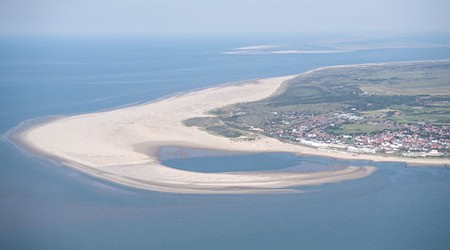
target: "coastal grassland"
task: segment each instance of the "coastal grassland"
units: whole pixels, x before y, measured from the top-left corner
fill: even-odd
[[[195,118],[191,118],[184,121],[184,124],[189,127],[194,126],[200,127],[201,128],[213,134],[219,135],[232,138],[239,137],[243,135],[240,131],[239,129],[233,129],[233,125],[231,124],[227,124],[220,119],[216,117],[197,117]]]
[[[394,63],[385,64],[332,67],[317,70],[297,77],[287,82],[270,97],[254,102],[233,104],[208,112],[211,116],[196,120],[196,118],[188,120],[186,124],[199,127],[211,133],[225,135],[224,130],[232,131],[232,137],[249,137],[249,135],[261,134],[287,141],[296,142],[307,136],[315,138],[319,136],[325,141],[341,141],[336,138],[345,135],[366,134],[366,135],[392,131],[408,130],[407,124],[423,124],[440,126],[444,129],[438,133],[446,133],[450,124],[450,61],[445,61],[435,62]]]
[[[435,114],[432,113],[408,114],[396,116],[392,118],[391,119],[399,123],[421,123],[419,122],[428,123],[435,123],[450,124],[450,115],[447,111],[447,113]]]
[[[449,68],[445,65],[429,65],[427,66],[421,65],[406,67],[391,67],[380,72],[378,76],[370,76],[362,77],[358,79],[354,79],[350,81],[360,85],[361,90],[375,94],[388,95],[450,95],[450,75]]]
[[[388,128],[386,127],[377,125],[367,124],[363,124],[344,124],[338,128],[333,130],[329,130],[334,134],[342,135],[363,134],[369,134],[382,131],[386,129]]]

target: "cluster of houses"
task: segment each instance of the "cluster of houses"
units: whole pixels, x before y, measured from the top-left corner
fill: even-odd
[[[273,112],[271,117],[259,127],[251,126],[248,129],[252,131],[262,133],[269,136],[314,147],[345,150],[357,153],[381,153],[401,155],[411,157],[427,157],[450,156],[450,128],[445,125],[422,123],[403,124],[387,119],[374,119],[376,115],[364,116],[351,113],[336,113],[332,115],[316,115],[306,112]],[[336,133],[337,129],[344,124],[368,124],[376,129],[369,132],[365,131],[349,133]]]

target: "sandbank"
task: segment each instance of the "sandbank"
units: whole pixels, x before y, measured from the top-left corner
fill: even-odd
[[[184,120],[194,117],[208,116],[207,111],[234,103],[255,101],[269,96],[275,92],[283,83],[299,75],[292,76],[269,78],[219,86],[177,95],[143,104],[101,112],[55,118],[25,126],[11,133],[10,138],[25,151],[48,158],[91,175],[128,186],[162,192],[211,194],[228,193],[271,193],[300,192],[295,187],[310,185],[316,185],[360,178],[368,176],[374,172],[376,168],[369,166],[349,166],[339,170],[309,173],[291,172],[248,172],[202,173],[174,169],[161,164],[158,156],[160,146],[178,146],[244,152],[288,152],[298,154],[318,155],[338,158],[404,162],[419,164],[449,164],[449,159],[424,159],[378,156],[323,150],[282,142],[273,138],[263,137],[254,141],[235,140],[210,134],[195,127],[188,127],[183,124]],[[310,74],[312,70],[301,75]]]

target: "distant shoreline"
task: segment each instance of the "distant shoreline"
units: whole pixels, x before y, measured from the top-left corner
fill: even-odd
[[[196,128],[183,126],[182,121],[188,118],[202,116],[211,109],[239,102],[246,102],[262,99],[274,93],[280,86],[293,77],[305,75],[318,71],[341,67],[357,67],[377,65],[450,61],[450,60],[433,60],[429,61],[414,61],[344,65],[320,67],[295,76],[279,77],[225,84],[188,92],[175,94],[148,102],[122,108],[81,115],[50,117],[42,121],[26,122],[7,132],[7,138],[27,153],[72,167],[90,175],[133,187],[162,192],[211,194],[228,193],[273,193],[296,192],[292,187],[321,184],[365,177],[376,171],[373,167],[348,167],[343,170],[308,174],[302,173],[264,173],[260,172],[206,173],[197,173],[169,168],[160,164],[158,149],[163,146],[179,146],[253,153],[264,152],[286,152],[301,155],[317,155],[342,159],[353,159],[374,161],[403,162],[410,164],[431,165],[443,166],[450,163],[450,159],[411,158],[349,153],[344,151],[337,152],[281,142],[275,139],[266,137],[253,141],[235,141],[228,138],[211,135]]]

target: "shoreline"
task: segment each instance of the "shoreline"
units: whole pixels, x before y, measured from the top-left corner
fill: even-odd
[[[275,152],[284,152],[299,155],[315,155],[343,159],[366,160],[378,162],[405,162],[409,164],[432,165],[450,164],[450,159],[411,158],[349,153],[351,152],[326,150],[282,142],[272,138],[264,137],[255,141],[234,141],[224,137],[214,136],[198,129],[184,126],[181,121],[191,117],[210,116],[204,113],[212,109],[238,102],[247,102],[261,99],[273,94],[290,79],[318,71],[343,67],[364,67],[377,65],[448,61],[447,60],[342,65],[320,67],[297,75],[227,83],[182,93],[176,93],[147,102],[88,114],[39,118],[23,122],[6,133],[7,140],[26,153],[39,159],[48,160],[77,169],[84,173],[124,185],[162,192],[212,194],[229,193],[274,193],[299,192],[294,187],[316,185],[360,178],[368,176],[375,171],[374,167],[347,167],[342,170],[320,172],[312,174],[296,173],[229,172],[225,173],[199,173],[173,169],[160,164],[159,148],[165,146],[178,146],[248,153]]]
[[[320,185],[324,183],[332,183],[359,178],[363,178],[370,175],[375,172],[375,168],[370,166],[364,167],[350,166],[337,171],[329,171],[310,173],[304,173],[300,172],[296,177],[289,173],[275,172],[276,173],[254,172],[229,172],[222,174],[232,176],[236,174],[244,176],[250,176],[255,173],[264,178],[261,180],[250,180],[250,185],[244,185],[238,180],[239,184],[231,183],[233,185],[221,185],[198,189],[192,187],[196,184],[181,184],[148,180],[142,181],[133,178],[129,178],[102,171],[94,167],[67,160],[56,155],[51,155],[35,147],[30,146],[23,134],[19,133],[30,129],[30,127],[23,127],[11,133],[8,137],[8,142],[12,144],[23,153],[32,158],[39,161],[45,162],[51,165],[67,167],[74,169],[86,175],[101,179],[105,181],[138,189],[162,192],[184,194],[272,194],[303,193],[302,190],[290,188],[300,186],[313,186]],[[32,123],[32,127],[49,123],[58,119],[60,117],[55,117]],[[237,154],[246,153],[257,153],[265,151],[253,152],[255,151],[229,151]],[[223,175],[220,173],[198,173],[202,175]],[[170,143],[167,145],[182,145],[174,141],[174,144]],[[160,145],[153,148],[159,152]],[[160,162],[159,153],[154,154]],[[188,172],[188,171],[176,169],[177,172]],[[285,183],[278,183],[283,179]],[[267,176],[276,177],[267,179]],[[131,167],[125,165],[122,167]],[[162,167],[170,168],[162,165]]]

